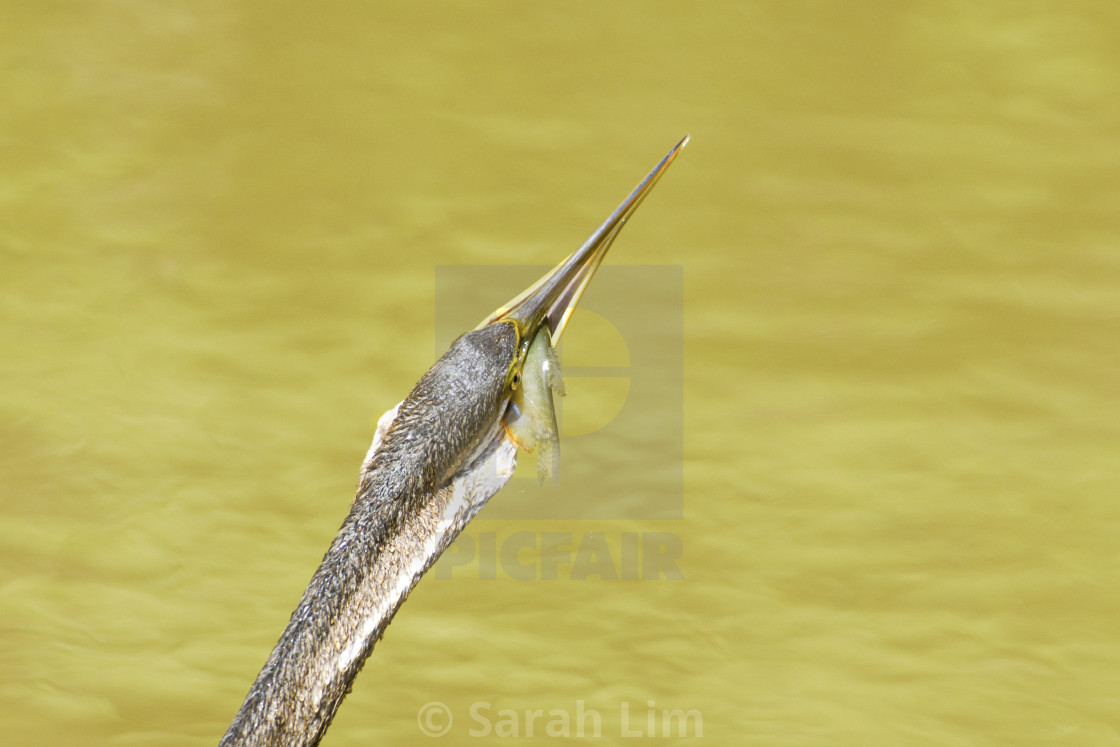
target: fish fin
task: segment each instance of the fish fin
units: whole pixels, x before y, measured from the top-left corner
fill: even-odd
[[[507,422],[505,418],[501,418],[501,424],[508,439],[513,442],[515,446],[528,452],[533,452],[533,446],[527,446],[521,442],[515,434],[514,431]]]
[[[547,352],[548,354],[549,365],[548,370],[549,386],[552,391],[559,396],[566,396],[566,389],[563,378],[562,367],[558,356],[555,350],[550,347]]]
[[[551,427],[546,432],[539,434],[538,442],[541,444],[542,452],[538,457],[538,462],[547,459],[549,463],[548,469],[554,485],[558,484],[560,453],[560,444],[559,429],[553,391],[549,390],[545,393],[549,401],[549,412],[551,416]],[[561,379],[560,384],[562,389],[563,384]],[[547,448],[547,452],[542,450]]]
[[[551,476],[552,459],[551,456],[552,446],[551,439],[546,438],[539,441],[536,459],[537,465],[537,472],[539,484],[543,486],[547,478]]]
[[[542,486],[549,477],[554,486],[558,484],[560,461],[560,445],[558,436],[554,433],[542,437],[538,442],[537,457],[537,472],[539,482]]]

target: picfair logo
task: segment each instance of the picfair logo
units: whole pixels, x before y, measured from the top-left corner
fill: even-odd
[[[603,265],[586,290],[558,345],[567,395],[556,402],[561,442],[559,485],[538,484],[534,455],[520,453],[517,473],[503,492],[517,492],[517,498],[494,501],[483,512],[489,519],[680,519],[683,509],[683,274],[681,266]],[[473,328],[497,306],[512,297],[550,270],[549,266],[445,265],[436,267],[434,350],[438,358],[460,334]]]

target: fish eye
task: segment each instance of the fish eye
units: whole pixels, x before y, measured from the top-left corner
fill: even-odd
[[[521,380],[521,376],[520,371],[515,371],[511,380],[511,388],[516,389],[519,385]]]

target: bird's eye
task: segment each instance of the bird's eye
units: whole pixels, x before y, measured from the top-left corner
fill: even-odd
[[[515,371],[512,378],[511,382],[511,386],[514,390],[519,386],[521,379],[521,375],[519,371]]]

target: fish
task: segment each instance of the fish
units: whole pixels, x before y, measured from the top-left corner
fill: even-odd
[[[554,485],[558,483],[560,463],[560,445],[554,396],[565,396],[565,390],[559,358],[554,350],[548,325],[543,325],[531,344],[520,373],[519,385],[514,389],[503,423],[510,438],[517,446],[528,452],[536,451],[537,475],[541,485],[550,477]]]

